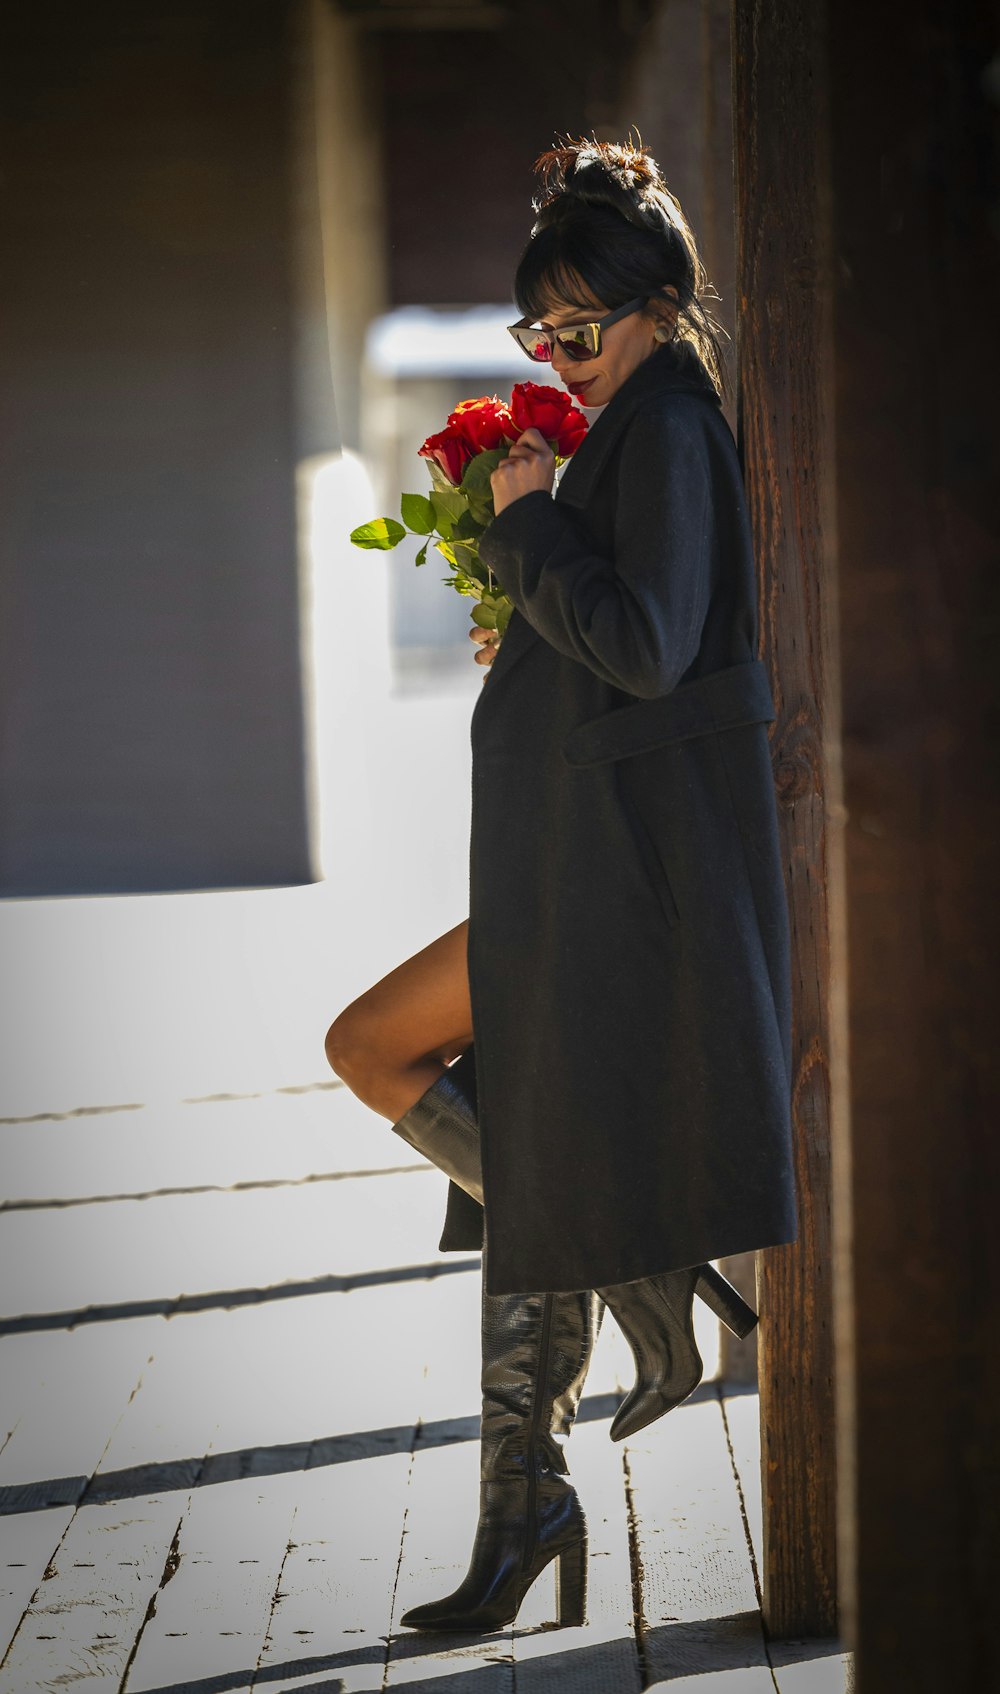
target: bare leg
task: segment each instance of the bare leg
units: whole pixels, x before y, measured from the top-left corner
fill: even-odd
[[[327,1031],[325,1050],[330,1067],[366,1105],[395,1124],[473,1040],[472,1018],[467,969],[468,918],[405,961],[346,1007]]]

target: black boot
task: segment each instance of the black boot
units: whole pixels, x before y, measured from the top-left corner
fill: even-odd
[[[700,1382],[704,1368],[694,1337],[692,1308],[697,1293],[732,1332],[744,1338],[758,1321],[757,1315],[727,1280],[709,1263],[599,1289],[600,1298],[610,1307],[626,1337],[636,1363],[637,1381],[619,1408],[611,1427],[612,1438],[619,1440],[638,1431],[686,1399]],[[478,1202],[483,1202],[478,1122],[471,1087],[474,1050],[471,1046],[436,1080],[393,1127],[394,1132],[429,1159]]]
[[[482,1205],[483,1197],[479,1128],[475,1102],[474,1050],[470,1046],[442,1073],[392,1127],[393,1131],[437,1167]]]
[[[636,1366],[636,1382],[619,1407],[610,1427],[611,1438],[618,1441],[632,1435],[686,1399],[700,1383],[704,1366],[695,1340],[692,1306],[696,1292],[735,1335],[747,1336],[757,1322],[757,1316],[733,1287],[712,1265],[704,1264],[598,1289],[601,1299],[610,1307],[630,1346]]]
[[[593,1292],[489,1295],[485,1287],[486,1251],[484,1247],[482,1313],[482,1394],[480,1512],[469,1569],[459,1588],[445,1598],[413,1608],[400,1619],[403,1625],[422,1630],[492,1631],[512,1622],[528,1589],[551,1560],[557,1560],[557,1620],[562,1625],[582,1625],[585,1615],[588,1529],[573,1485],[566,1478],[567,1465],[558,1436],[570,1433],[603,1311]]]

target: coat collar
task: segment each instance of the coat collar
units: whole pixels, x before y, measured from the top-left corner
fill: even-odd
[[[585,507],[609,454],[636,410],[649,398],[664,392],[686,392],[705,397],[721,408],[721,400],[709,374],[692,343],[685,339],[661,345],[632,372],[591,427],[580,446],[562,472],[554,498],[578,507]]]
[[[686,392],[698,395],[721,407],[720,397],[704,365],[689,341],[665,343],[636,368],[592,425],[575,454],[562,469],[555,497],[559,502],[585,509],[607,458],[635,411],[650,398],[662,392]],[[509,674],[512,667],[540,636],[529,620],[518,612],[511,620],[485,682],[482,698],[495,692]]]

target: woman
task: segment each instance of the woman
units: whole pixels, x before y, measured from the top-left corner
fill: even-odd
[[[703,1373],[691,1322],[696,1292],[741,1335],[757,1318],[708,1260],[795,1240],[797,1223],[791,1147],[789,941],[767,733],[775,714],[757,643],[757,595],[749,524],[735,444],[720,407],[722,370],[715,328],[700,303],[706,284],[691,232],[651,157],[628,146],[568,140],[536,162],[544,187],[513,288],[523,319],[511,331],[530,357],[548,362],[580,404],[600,410],[553,494],[554,457],[538,431],[526,430],[492,476],[495,514],[479,550],[516,606],[501,645],[483,643],[475,658],[490,668],[472,715],[473,789],[469,919],[410,959],[342,1012],[327,1035],[329,1063],[357,1095],[451,1177],[443,1250],[483,1246],[481,1509],[469,1573],[455,1593],[406,1613],[404,1624],[427,1629],[493,1629],[511,1621],[536,1575],[555,1558],[560,1622],[583,1621],[587,1530],[558,1436],[570,1433],[604,1304],[620,1323],[635,1356],[637,1379],[611,1426],[614,1439],[633,1433],[690,1395]]]

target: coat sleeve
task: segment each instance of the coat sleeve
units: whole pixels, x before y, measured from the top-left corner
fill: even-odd
[[[513,501],[490,524],[481,538],[480,553],[520,612],[556,650],[587,665],[599,678],[637,696],[651,698],[670,693],[692,662],[699,647],[710,595],[710,480],[705,441],[668,408],[642,408],[630,424],[619,452],[612,559],[595,552],[571,514],[545,491],[534,491]]]

